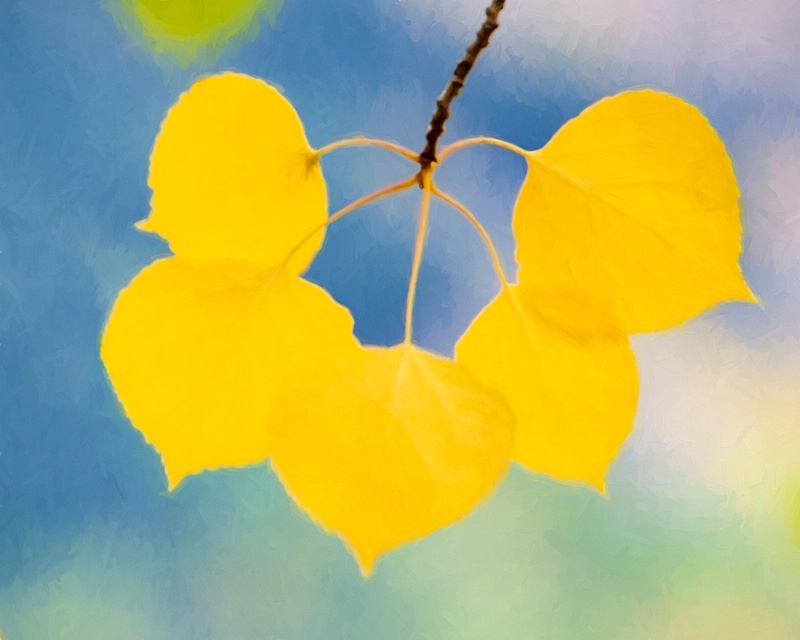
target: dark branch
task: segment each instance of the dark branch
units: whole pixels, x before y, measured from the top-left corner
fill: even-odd
[[[453,75],[445,89],[437,100],[437,105],[426,134],[426,145],[420,155],[419,160],[422,171],[437,161],[436,156],[436,149],[438,141],[445,129],[445,123],[450,114],[450,105],[461,90],[466,78],[482,50],[488,46],[491,35],[499,25],[498,17],[505,4],[505,0],[493,0],[491,4],[486,10],[486,19],[477,33],[474,41],[467,49],[463,59],[456,65]]]

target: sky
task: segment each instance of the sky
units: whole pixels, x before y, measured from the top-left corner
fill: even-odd
[[[643,85],[674,93],[702,110],[728,147],[739,183],[744,228],[741,269],[761,304],[725,303],[668,331],[632,337],[642,387],[633,430],[608,473],[608,500],[584,486],[563,484],[515,465],[495,492],[465,519],[382,558],[367,581],[340,540],[323,532],[288,497],[268,464],[199,474],[169,494],[159,456],[124,416],[99,359],[99,340],[114,299],[141,268],[169,252],[163,242],[132,227],[149,212],[148,161],[154,138],[169,107],[197,78],[225,69],[251,74],[278,86],[298,111],[312,147],[355,135],[385,138],[418,150],[437,98],[483,16],[479,0],[241,0],[236,17],[217,29],[212,13],[178,18],[192,38],[153,19],[153,0],[6,0],[0,4],[0,636],[5,640],[139,639],[208,640],[424,639],[787,640],[800,636],[800,173],[800,4],[787,0],[741,1],[509,0],[497,32],[453,108],[444,141],[486,134],[535,150],[594,100]],[[352,311],[357,336],[366,344],[391,345],[401,340],[417,203],[413,193],[357,213],[334,225],[307,275]],[[421,346],[446,354],[497,288],[489,259],[474,232],[452,212],[436,206],[420,279],[414,335]],[[470,207],[488,228],[510,273],[515,269],[511,211],[526,170],[522,159],[498,149],[473,149],[457,155],[437,172],[440,184]],[[402,175],[407,166],[378,150],[347,149],[322,159],[332,210]]]

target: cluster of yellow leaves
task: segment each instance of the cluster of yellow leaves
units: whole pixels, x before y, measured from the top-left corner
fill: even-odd
[[[164,236],[175,255],[147,266],[120,294],[106,326],[100,351],[115,390],[132,422],[162,455],[171,490],[185,477],[204,470],[257,463],[269,458],[291,496],[315,521],[346,539],[366,575],[380,554],[460,519],[498,483],[513,458],[535,471],[604,488],[604,473],[631,428],[637,397],[637,373],[627,334],[671,326],[720,301],[753,299],[739,272],[740,228],[735,179],[724,147],[701,113],[677,98],[651,91],[629,92],[601,101],[564,126],[544,149],[525,153],[530,168],[513,214],[520,272],[517,285],[502,279],[502,289],[459,340],[454,361],[413,346],[410,325],[403,343],[389,349],[363,346],[354,338],[351,314],[319,287],[300,278],[322,244],[328,211],[319,153],[310,148],[296,112],[277,90],[252,77],[229,73],[200,80],[183,95],[164,120],[151,157],[152,212],[139,228]],[[450,200],[433,185],[433,166],[423,177],[423,212],[407,311],[409,324],[430,194]]]

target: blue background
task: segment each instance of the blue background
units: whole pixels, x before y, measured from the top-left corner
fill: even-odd
[[[739,174],[746,232],[743,268],[763,306],[727,305],[668,333],[634,339],[643,388],[635,430],[608,477],[611,500],[515,467],[495,496],[467,519],[380,560],[374,577],[365,583],[339,540],[320,531],[290,502],[268,465],[196,475],[170,496],[158,456],[121,413],[98,356],[99,337],[114,297],[139,269],[167,251],[164,243],[131,227],[149,211],[148,157],[164,113],[195,78],[216,70],[235,69],[277,84],[297,109],[313,147],[355,134],[391,139],[418,151],[435,101],[481,18],[481,3],[286,0],[272,27],[264,24],[255,39],[229,43],[212,64],[181,65],[153,53],[118,25],[108,7],[86,0],[4,0],[0,5],[0,631],[10,640],[113,638],[219,639],[606,638],[796,638],[800,633],[800,501],[800,435],[798,323],[800,232],[798,113],[798,4],[779,1],[714,13],[712,2],[676,2],[633,22],[644,4],[594,1],[585,11],[570,3],[537,2],[512,9],[455,106],[444,141],[485,134],[537,149],[566,121],[598,98],[632,86],[648,85],[675,92],[703,109],[728,145]],[[363,342],[390,345],[400,341],[418,198],[414,193],[353,215],[333,227],[308,275],[351,309]],[[415,335],[421,345],[446,353],[496,288],[484,247],[457,215],[436,206],[419,288]],[[440,184],[470,206],[489,228],[513,274],[510,214],[526,166],[519,158],[498,149],[467,150],[439,170]],[[409,166],[379,150],[351,149],[324,158],[332,210],[402,175]]]

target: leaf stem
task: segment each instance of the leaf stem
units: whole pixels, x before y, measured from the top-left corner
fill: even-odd
[[[412,261],[412,266],[406,305],[404,345],[410,345],[412,341],[413,328],[413,310],[421,265],[428,223],[432,185],[431,170],[429,166],[412,179],[413,182],[421,181],[423,191],[418,229]]]
[[[529,156],[529,152],[518,146],[500,139],[490,137],[480,136],[458,141],[449,145],[443,149],[439,156],[439,160],[442,161],[453,153],[462,149],[477,145],[484,144],[500,147],[513,152],[521,156],[525,157]]]
[[[500,281],[503,288],[509,287],[509,282],[505,275],[498,253],[491,238],[486,230],[473,213],[469,211],[466,207],[447,194],[441,191],[432,182],[431,189],[433,194],[459,211],[473,226],[482,238],[491,257],[495,271]]]
[[[419,163],[419,155],[401,145],[380,139],[375,139],[363,137],[353,137],[339,140],[324,146],[315,152],[317,158],[339,149],[343,148],[361,146],[375,146],[395,153],[402,156],[413,163]]]
[[[411,187],[417,183],[417,175],[386,186],[380,189],[361,197],[347,205],[328,217],[325,222],[319,225],[308,233],[289,253],[281,264],[285,265],[300,248],[315,235],[328,226],[342,218],[351,212],[361,207],[386,197],[393,195]]]
[[[442,93],[437,100],[436,107],[426,134],[426,145],[419,157],[420,166],[423,171],[438,161],[436,155],[436,148],[438,141],[445,129],[445,123],[450,114],[450,105],[460,92],[468,75],[482,50],[488,46],[491,35],[499,25],[498,18],[505,4],[505,0],[493,0],[486,10],[486,17],[474,40],[467,49],[464,56],[455,67],[452,77]]]

